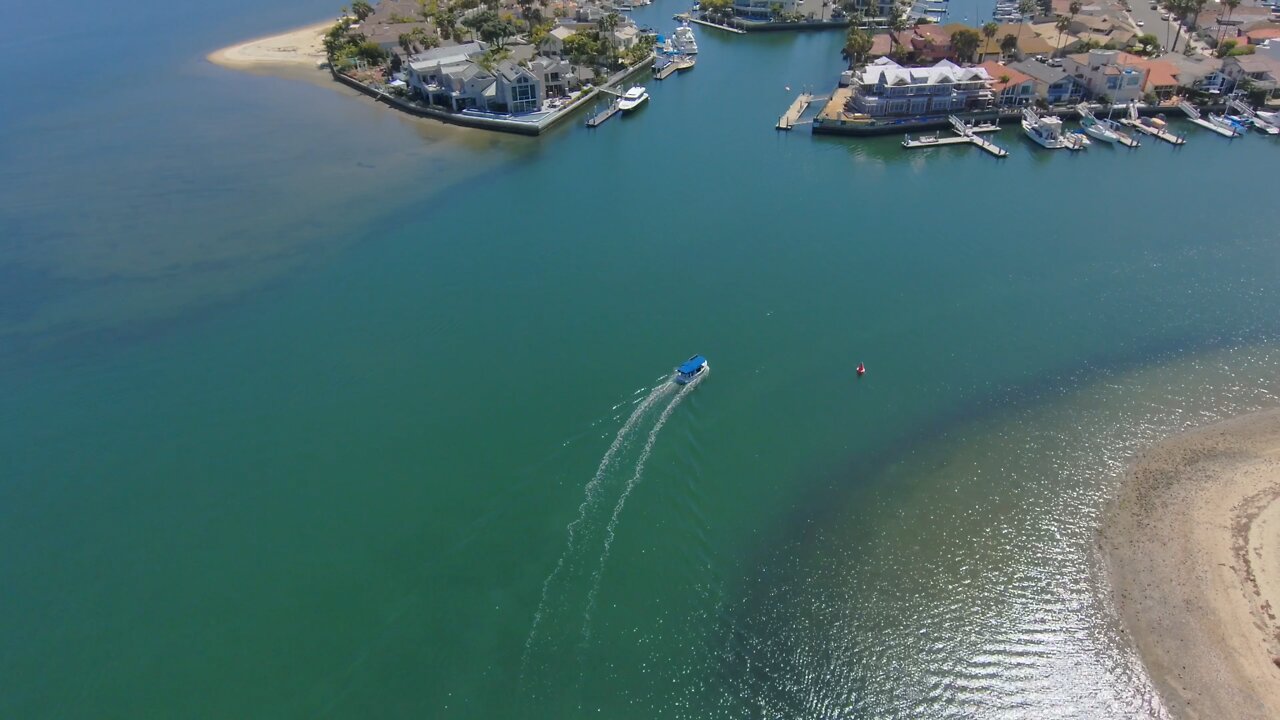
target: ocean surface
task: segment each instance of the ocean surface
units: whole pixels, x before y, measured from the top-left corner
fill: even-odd
[[[842,33],[728,35],[700,29],[697,69],[655,84],[648,107],[588,132],[578,119],[539,139],[499,136],[409,120],[303,70],[298,80],[224,70],[202,60],[212,49],[333,15],[327,1],[134,3],[127,9],[79,1],[26,7],[0,41],[9,81],[0,126],[0,718],[951,718],[1160,716],[1159,705],[1106,604],[1093,533],[1125,462],[1146,442],[1218,417],[1280,404],[1280,209],[1274,200],[1277,141],[1255,135],[1231,141],[1187,125],[1188,145],[1045,153],[1009,127],[995,138],[1013,154],[1002,162],[965,146],[904,152],[896,137],[855,140],[775,133],[776,119],[801,89],[828,90],[841,67]],[[672,366],[697,351],[710,358],[711,373],[683,391],[667,383]],[[637,18],[667,31],[682,3],[659,0]]]

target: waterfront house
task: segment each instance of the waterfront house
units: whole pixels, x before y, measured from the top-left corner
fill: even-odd
[[[1063,59],[1063,70],[1082,85],[1091,98],[1098,99],[1105,98],[1116,104],[1123,104],[1141,99],[1148,72],[1146,68],[1132,60],[1134,56],[1112,50],[1095,49],[1085,53],[1069,55]]]
[[[986,70],[992,81],[991,89],[996,99],[996,103],[1001,107],[1019,107],[1030,104],[1037,98],[1036,87],[1034,78],[1009,66],[991,61],[987,61],[978,66]]]
[[[1006,66],[1031,77],[1034,82],[1036,96],[1050,105],[1075,104],[1083,99],[1084,93],[1081,85],[1060,67],[1056,67],[1034,60],[1025,60]]]
[[[562,59],[538,56],[529,61],[529,69],[541,79],[545,98],[567,96],[570,90],[576,88],[579,84],[570,67],[569,63]]]
[[[516,114],[532,112],[541,108],[545,93],[542,78],[531,70],[507,60],[503,60],[495,70],[495,90],[491,107],[504,109],[510,113]]]
[[[733,11],[737,15],[757,20],[768,20],[773,16],[775,9],[781,13],[796,13],[798,5],[797,0],[733,0]],[[819,0],[809,0],[815,3]]]
[[[1236,87],[1247,80],[1254,88],[1265,92],[1267,99],[1280,96],[1277,92],[1277,87],[1280,80],[1280,60],[1264,53],[1251,55],[1229,56],[1223,60],[1223,72]]]
[[[414,94],[427,103],[440,106],[456,112],[468,108],[486,108],[488,103],[485,92],[494,82],[493,75],[476,65],[475,60],[485,53],[486,45],[481,42],[472,42],[459,45],[436,48],[410,56],[403,65],[407,82]]]
[[[880,58],[850,74],[851,96],[847,104],[847,111],[876,118],[937,115],[989,109],[992,105],[991,78],[986,70],[980,67],[964,68],[944,59],[928,67],[904,67],[888,58]]]

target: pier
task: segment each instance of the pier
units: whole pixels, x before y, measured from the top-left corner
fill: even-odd
[[[1199,111],[1193,106],[1187,102],[1183,101],[1178,104],[1178,107],[1186,114],[1189,121],[1197,125],[1229,138],[1236,138],[1240,133],[1233,129],[1224,127],[1203,119]]]
[[[1176,146],[1185,145],[1185,138],[1175,135],[1164,128],[1145,124],[1140,121],[1136,103],[1131,102],[1128,107],[1128,117],[1120,119],[1120,123],[1145,134],[1150,135]]]
[[[784,130],[789,131],[797,124],[801,124],[799,119],[809,107],[812,103],[824,101],[828,99],[827,97],[819,97],[805,91],[799,95],[784,114],[780,118],[776,126],[776,130]]]
[[[935,135],[929,136],[920,136],[913,140],[910,135],[906,135],[902,143],[903,147],[909,149],[938,146],[939,145],[972,144],[999,158],[1008,157],[1008,151],[983,138],[980,134],[995,132],[1000,129],[998,124],[990,123],[979,125],[970,125],[965,123],[957,117],[953,115],[948,118],[957,136],[941,138]]]
[[[586,122],[586,126],[590,128],[595,128],[602,124],[619,112],[620,106],[618,98],[614,97],[607,108],[589,117]]]
[[[679,69],[677,61],[673,59],[664,66],[655,72],[655,79],[661,81],[669,77]]]
[[[689,14],[685,13],[680,13],[673,16],[672,18],[680,21],[689,22],[736,34],[746,34],[745,30],[715,23],[698,18],[693,17]]]

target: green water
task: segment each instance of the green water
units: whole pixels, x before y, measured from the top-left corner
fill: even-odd
[[[1279,248],[1270,169],[1280,151],[1260,135],[1231,141],[1191,129],[1187,145],[1045,153],[1008,128],[996,137],[1013,155],[1001,162],[963,147],[905,153],[894,138],[856,140],[775,134],[772,124],[801,87],[828,88],[840,68],[838,33],[736,37],[701,30],[696,70],[651,86],[649,107],[590,132],[573,123],[535,141],[418,124],[323,84],[231,73],[198,60],[216,46],[330,12],[323,3],[295,2],[262,14],[248,3],[201,9],[201,30],[156,3],[143,27],[117,26],[102,48],[126,53],[120,34],[166,31],[173,39],[126,52],[164,62],[158,76],[84,90],[98,111],[87,118],[62,94],[22,107],[5,120],[0,235],[0,458],[0,717],[907,717],[1144,716],[1160,712],[1132,654],[1118,638],[1093,570],[1092,529],[1117,472],[1139,444],[1211,418],[1275,403]],[[713,371],[674,405],[669,368],[695,351],[708,355]],[[672,7],[658,2],[641,20],[665,28]],[[638,403],[657,387],[655,401],[619,436]]]

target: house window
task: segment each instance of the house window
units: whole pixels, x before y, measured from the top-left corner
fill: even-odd
[[[1118,78],[1112,77],[1108,77],[1106,85],[1107,89],[1117,89],[1118,85]]]

